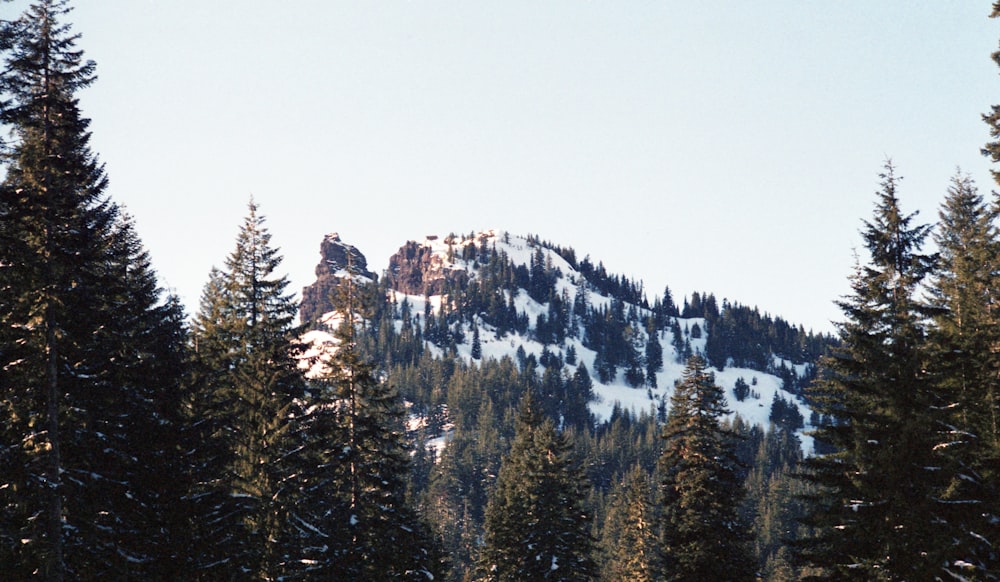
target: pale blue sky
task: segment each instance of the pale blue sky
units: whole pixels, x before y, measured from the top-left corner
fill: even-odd
[[[883,160],[892,157],[904,179],[900,192],[905,206],[932,221],[949,180],[959,165],[989,192],[988,164],[978,153],[989,134],[979,116],[1000,99],[1000,76],[989,55],[1000,37],[1000,23],[988,20],[990,1],[655,1],[435,1],[77,0],[71,17],[87,55],[98,63],[99,82],[82,94],[83,112],[93,119],[93,147],[107,164],[113,198],[127,205],[163,279],[193,312],[210,268],[225,260],[251,193],[261,205],[296,291],[311,282],[323,234],[336,231],[363,251],[378,272],[407,239],[493,227],[538,235],[604,262],[611,271],[643,279],[651,295],[669,284],[677,297],[702,289],[825,331],[839,314],[832,302],[846,291],[862,218],[869,218]],[[21,10],[26,1],[19,0],[1,10]]]

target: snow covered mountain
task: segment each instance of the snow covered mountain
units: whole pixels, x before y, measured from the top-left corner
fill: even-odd
[[[436,358],[455,358],[470,366],[485,360],[509,358],[523,367],[528,360],[562,367],[564,378],[572,378],[583,366],[591,376],[593,390],[587,405],[597,423],[610,418],[615,408],[656,413],[667,410],[674,383],[681,377],[687,356],[702,353],[712,365],[717,383],[726,390],[730,411],[749,423],[767,426],[772,422],[791,422],[807,453],[814,447],[806,433],[816,421],[802,396],[802,386],[814,375],[817,347],[829,341],[755,310],[723,301],[721,308],[711,294],[696,294],[675,306],[668,289],[650,303],[639,283],[608,274],[603,265],[577,259],[573,251],[537,239],[491,230],[466,235],[429,236],[423,241],[408,241],[390,260],[390,266],[379,283],[396,332],[414,329],[426,350]],[[369,280],[379,279],[365,270],[364,256],[332,234],[324,239],[317,283],[303,290],[302,320],[319,322],[331,307],[323,298],[336,278],[346,276],[349,268]],[[311,341],[329,341],[321,331],[311,334]]]

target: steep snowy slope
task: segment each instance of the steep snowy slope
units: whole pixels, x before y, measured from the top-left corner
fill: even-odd
[[[470,365],[478,359],[507,358],[522,362],[531,355],[537,360],[554,356],[563,362],[565,377],[572,377],[582,364],[592,376],[594,397],[588,407],[599,421],[609,418],[615,405],[636,412],[667,408],[673,387],[684,371],[684,352],[705,353],[709,324],[701,317],[680,317],[679,313],[665,319],[650,306],[625,302],[611,294],[605,294],[579,270],[572,252],[528,238],[491,230],[464,236],[430,237],[422,241],[407,243],[393,259],[386,275],[390,280],[389,300],[396,311],[398,332],[404,310],[417,326],[427,327],[428,320],[457,309],[464,289],[475,287],[486,275],[486,262],[491,260],[492,276],[496,274],[498,261],[510,271],[509,280],[525,283],[502,289],[502,302],[512,307],[521,321],[521,329],[501,329],[485,311],[456,320],[448,330],[449,342],[426,340],[426,347],[438,357],[453,353]],[[806,375],[808,363],[794,363],[772,354],[770,364],[760,369],[734,367],[714,368],[716,382],[726,390],[731,416],[738,415],[751,424],[768,425],[773,400],[777,396],[796,408],[806,422],[800,434],[805,452],[812,451],[812,440],[802,433],[809,430],[810,410],[775,372],[783,367],[800,377]],[[652,332],[662,351],[662,367],[638,386],[634,378],[627,379],[624,366],[609,366],[601,361],[600,348],[580,311],[582,304],[588,313],[621,313],[625,328],[623,334],[633,346],[633,353],[642,354]],[[554,316],[551,301],[558,301],[567,328],[549,332]],[[549,288],[546,302],[536,287],[533,294],[526,288],[544,276]],[[741,402],[734,391],[738,381],[749,387],[749,394]],[[602,366],[613,371],[603,378],[593,372]],[[650,324],[659,314],[660,326]],[[478,347],[473,346],[478,330]]]

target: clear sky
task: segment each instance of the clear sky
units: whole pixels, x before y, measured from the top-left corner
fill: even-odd
[[[406,240],[488,228],[535,234],[603,262],[610,271],[644,280],[650,296],[669,284],[676,298],[705,290],[825,332],[840,315],[832,302],[846,292],[862,219],[870,217],[882,162],[891,156],[903,178],[900,193],[904,206],[932,222],[949,181],[960,165],[987,192],[994,187],[979,149],[989,136],[980,115],[1000,100],[1000,72],[988,57],[1000,39],[1000,23],[988,20],[989,0],[692,1],[553,1],[77,0],[71,18],[83,49],[98,65],[98,82],[81,95],[84,113],[93,120],[93,148],[107,165],[113,198],[127,206],[163,280],[193,312],[210,269],[228,255],[251,194],[262,207],[295,291],[312,282],[321,239],[331,231],[359,247],[377,272]],[[5,13],[22,10],[27,0],[0,5]]]

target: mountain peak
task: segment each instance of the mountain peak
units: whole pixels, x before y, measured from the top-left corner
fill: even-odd
[[[314,321],[333,308],[329,298],[333,289],[339,284],[339,280],[352,272],[357,276],[372,280],[376,280],[376,275],[368,270],[366,257],[355,247],[343,241],[337,232],[326,234],[320,246],[321,259],[315,270],[317,281],[303,289],[300,316],[301,322],[308,323]]]

